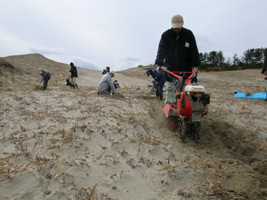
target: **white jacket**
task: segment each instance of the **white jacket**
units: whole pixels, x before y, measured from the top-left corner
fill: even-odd
[[[111,88],[111,91],[112,89],[115,94],[116,92],[116,90],[113,83],[112,78],[110,73],[106,73],[101,79],[98,86],[98,92],[102,92],[106,90],[108,90],[108,88]]]

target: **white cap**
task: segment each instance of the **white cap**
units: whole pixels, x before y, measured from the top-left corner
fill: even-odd
[[[171,22],[172,24],[172,28],[182,28],[184,23],[183,17],[180,15],[174,15],[172,18]]]

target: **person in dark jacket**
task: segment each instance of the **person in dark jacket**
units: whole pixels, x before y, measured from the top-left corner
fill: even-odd
[[[261,72],[261,73],[266,76],[264,78],[265,82],[265,90],[266,96],[265,101],[267,101],[267,68],[263,68]],[[266,61],[266,60],[265,59],[265,61]]]
[[[157,70],[150,70],[152,69],[146,71],[148,72],[146,72],[147,76],[151,75],[156,82],[156,96],[160,98],[160,100],[163,100],[163,88],[166,81],[165,74],[166,73],[158,73]]]
[[[183,27],[184,21],[182,15],[176,15],[172,17],[171,24],[172,22],[172,28],[164,32],[161,37],[155,62],[156,66],[166,66],[169,71],[192,72],[192,68],[200,65],[200,61],[199,54],[196,42],[194,35],[190,30]],[[175,102],[174,94],[175,90],[175,84],[173,80],[166,76],[167,83],[166,101],[171,103]]]
[[[71,85],[73,88],[77,88],[78,90],[78,86],[76,82],[76,78],[78,78],[78,74],[76,66],[71,62],[70,64],[71,68],[69,72],[71,73]]]
[[[41,82],[40,80],[39,88],[41,84],[43,81],[43,89],[45,90],[47,89],[48,81],[50,80],[51,76],[51,75],[47,70],[40,68],[39,69],[39,73],[42,77]]]
[[[102,74],[105,75],[106,73],[110,73],[110,67],[108,66],[107,65],[106,69],[103,69]]]

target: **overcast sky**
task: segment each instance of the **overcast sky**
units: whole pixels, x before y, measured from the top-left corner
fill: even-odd
[[[171,27],[171,19],[174,14],[181,14],[184,18],[184,27],[189,29],[194,33],[200,52],[223,51],[225,58],[232,57],[236,52],[241,59],[246,49],[267,47],[267,0],[261,0],[74,0],[0,0],[0,57],[33,53],[38,53],[56,61],[66,63],[74,62],[77,66],[82,67],[101,70],[109,65],[113,70],[121,70],[142,65],[154,64],[159,41],[162,33]]]

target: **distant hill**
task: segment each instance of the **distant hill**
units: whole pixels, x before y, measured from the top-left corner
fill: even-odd
[[[0,90],[13,90],[28,89],[32,88],[40,82],[41,78],[39,74],[39,68],[47,69],[52,75],[49,85],[57,86],[60,84],[65,84],[65,81],[68,76],[68,74],[70,67],[68,64],[62,63],[57,62],[47,58],[40,54],[27,54],[23,55],[17,55],[5,57],[0,58]],[[77,66],[79,79],[78,81],[80,85],[87,86],[94,85],[95,88],[102,76],[102,72],[100,71],[83,68]],[[143,79],[146,75],[146,69],[153,69],[153,66],[140,66],[138,67],[129,69],[121,71],[115,72],[115,77],[122,80],[122,77],[128,77],[128,80],[123,81],[126,83],[129,82],[129,78],[134,78]],[[137,84],[135,80],[135,84]]]
[[[69,65],[57,62],[54,61],[47,58],[40,54],[26,54],[24,55],[20,55],[4,57],[3,59],[12,65],[17,69],[19,69],[23,71],[28,74],[36,73],[35,72],[35,71],[39,72],[38,71],[39,68],[43,68],[46,69],[52,73],[56,73],[59,74],[66,70],[69,66]]]
[[[56,62],[47,58],[40,54],[27,54],[25,55],[19,55],[11,56],[0,58],[0,82],[1,82],[0,86],[5,89],[10,89],[14,87],[14,86],[18,89],[22,87],[27,87],[30,85],[34,84],[36,85],[41,78],[39,74],[39,67],[48,70],[53,76],[52,82],[56,83],[56,82],[64,80],[66,77],[69,69],[69,65],[61,63]]]

